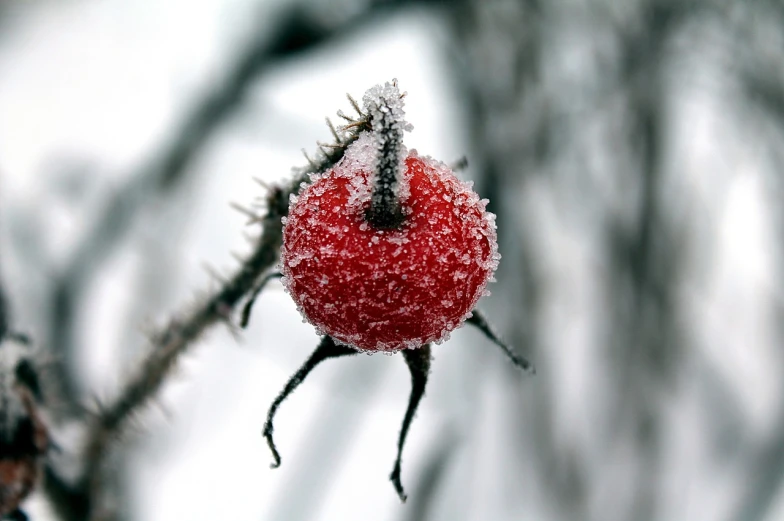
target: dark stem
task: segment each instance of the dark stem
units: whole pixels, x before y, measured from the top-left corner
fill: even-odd
[[[264,425],[263,434],[273,455],[274,461],[271,465],[271,468],[276,468],[280,466],[281,460],[273,439],[273,422],[274,416],[282,402],[301,384],[310,372],[319,364],[326,359],[358,354],[356,350],[346,346],[336,344],[332,338],[328,336],[323,336],[319,345],[304,364],[300,368],[289,380],[283,390],[275,399],[271,405],[268,412],[267,419]]]
[[[430,345],[426,344],[416,349],[404,349],[402,353],[411,374],[412,386],[408,405],[402,425],[398,441],[398,450],[396,460],[390,478],[401,501],[405,502],[407,498],[401,482],[401,463],[402,453],[408,432],[418,406],[424,394],[430,368],[431,352]]]
[[[536,370],[532,363],[517,353],[513,352],[511,348],[496,335],[483,315],[478,309],[473,309],[471,317],[466,320],[467,323],[472,325],[479,329],[486,337],[502,349],[515,366],[531,374],[535,374]]]
[[[398,121],[394,117],[392,109],[387,102],[383,100],[371,120],[372,130],[375,138],[381,145],[378,156],[370,206],[366,213],[365,218],[369,224],[378,229],[389,229],[398,228],[405,219],[400,203],[398,191],[401,173],[400,168],[401,163],[403,131]]]

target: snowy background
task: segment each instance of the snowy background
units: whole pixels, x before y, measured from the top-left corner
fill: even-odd
[[[464,329],[436,349],[432,375],[404,454],[403,479],[411,500],[401,506],[388,479],[409,390],[409,373],[400,357],[361,356],[324,363],[282,407],[275,426],[284,465],[274,471],[261,431],[267,408],[284,383],[315,347],[318,339],[277,282],[260,297],[249,328],[238,341],[224,326],[213,329],[188,353],[156,402],[135,420],[108,472],[120,478],[111,519],[173,520],[577,520],[764,520],[784,517],[784,433],[780,174],[784,116],[784,8],[773,2],[636,0],[631,2],[511,1],[405,2],[242,0],[1,0],[0,5],[0,272],[16,327],[65,357],[72,377],[70,396],[86,407],[114,395],[125,374],[146,352],[145,332],[191,305],[216,284],[203,265],[228,273],[237,265],[230,252],[247,252],[245,220],[228,203],[249,204],[263,193],[252,177],[275,183],[304,161],[300,151],[330,137],[323,118],[348,107],[346,92],[358,97],[370,86],[396,77],[407,94],[408,147],[450,163],[466,154],[471,178],[497,214],[503,260],[492,295],[479,303],[508,339],[539,367],[536,378],[523,377],[478,332]],[[232,103],[206,125],[191,116],[205,100],[237,79],[235,66],[248,51],[278,38],[288,43],[255,64]],[[133,209],[106,251],[84,262],[78,250],[110,206],[120,201]],[[78,415],[55,410],[54,438],[68,451],[79,445]],[[282,34],[292,12],[325,32],[315,41],[306,34]],[[27,502],[34,521],[55,518],[44,493]],[[193,142],[181,167],[165,162],[173,147]]]

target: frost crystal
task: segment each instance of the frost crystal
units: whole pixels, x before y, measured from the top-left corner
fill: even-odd
[[[370,119],[371,131],[376,157],[373,179],[372,201],[367,213],[367,220],[375,227],[381,229],[396,228],[402,223],[408,212],[403,208],[409,193],[407,181],[402,174],[405,168],[404,161],[406,153],[403,143],[403,132],[412,128],[404,121],[403,97],[400,93],[395,80],[393,82],[375,86],[367,91],[363,98],[364,108]]]

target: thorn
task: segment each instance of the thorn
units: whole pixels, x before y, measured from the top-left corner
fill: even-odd
[[[362,120],[364,121],[354,121],[351,123],[347,125],[340,127],[344,130],[349,130],[353,128],[357,128],[362,126],[366,124],[366,121]]]
[[[333,124],[329,118],[327,117],[326,119],[326,123],[330,130],[336,142],[337,143],[342,145],[343,142],[341,138]]]
[[[201,263],[203,269],[215,280],[221,283],[226,283],[227,279],[211,265],[205,262]]]
[[[362,118],[366,117],[360,108],[356,100],[349,94],[347,94],[347,97],[351,105],[361,118]]]
[[[160,411],[167,421],[171,421],[174,417],[171,408],[164,403],[162,398],[158,396],[154,396],[150,401],[151,404]]]
[[[398,82],[397,78],[394,78],[392,81],[392,85],[397,88],[398,86]],[[407,91],[406,93],[405,91],[401,93],[399,99],[402,99],[406,97],[407,95]]]
[[[217,301],[214,308],[220,322],[226,325],[229,332],[233,337],[235,341],[240,342],[242,339],[239,328],[232,322],[232,313],[233,309],[231,305],[223,301]]]
[[[244,230],[243,229],[242,234],[243,238],[251,245],[255,246],[258,238],[252,235],[248,232]]]
[[[342,145],[336,144],[331,144],[319,142],[316,142],[318,146],[323,148],[324,147],[334,149],[342,149],[343,147]]]
[[[231,208],[248,217],[249,219],[247,224],[251,224],[257,222],[262,222],[262,217],[257,214],[252,210],[245,207],[234,202],[231,202],[230,205]]]
[[[272,186],[268,183],[259,178],[254,176],[252,179],[263,188],[268,191],[272,190]]]
[[[356,120],[346,115],[345,114],[342,110],[338,110],[337,112],[337,116],[349,122],[350,123],[356,123]]]
[[[304,148],[303,147],[302,152],[305,158],[312,169],[317,169],[318,165],[311,159]]]

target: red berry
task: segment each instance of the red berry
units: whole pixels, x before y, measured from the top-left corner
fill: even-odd
[[[418,347],[429,342],[441,342],[469,316],[497,267],[498,259],[494,215],[485,211],[486,201],[480,199],[468,183],[460,181],[446,165],[412,151],[405,158],[399,193],[404,219],[397,228],[378,229],[368,224],[367,211],[370,206],[372,175],[379,145],[367,134],[363,134],[347,151],[343,159],[324,174],[312,176],[311,182],[291,203],[284,229],[281,262],[285,285],[306,320],[315,326],[320,334],[329,335],[339,342],[367,351],[389,351]]]

